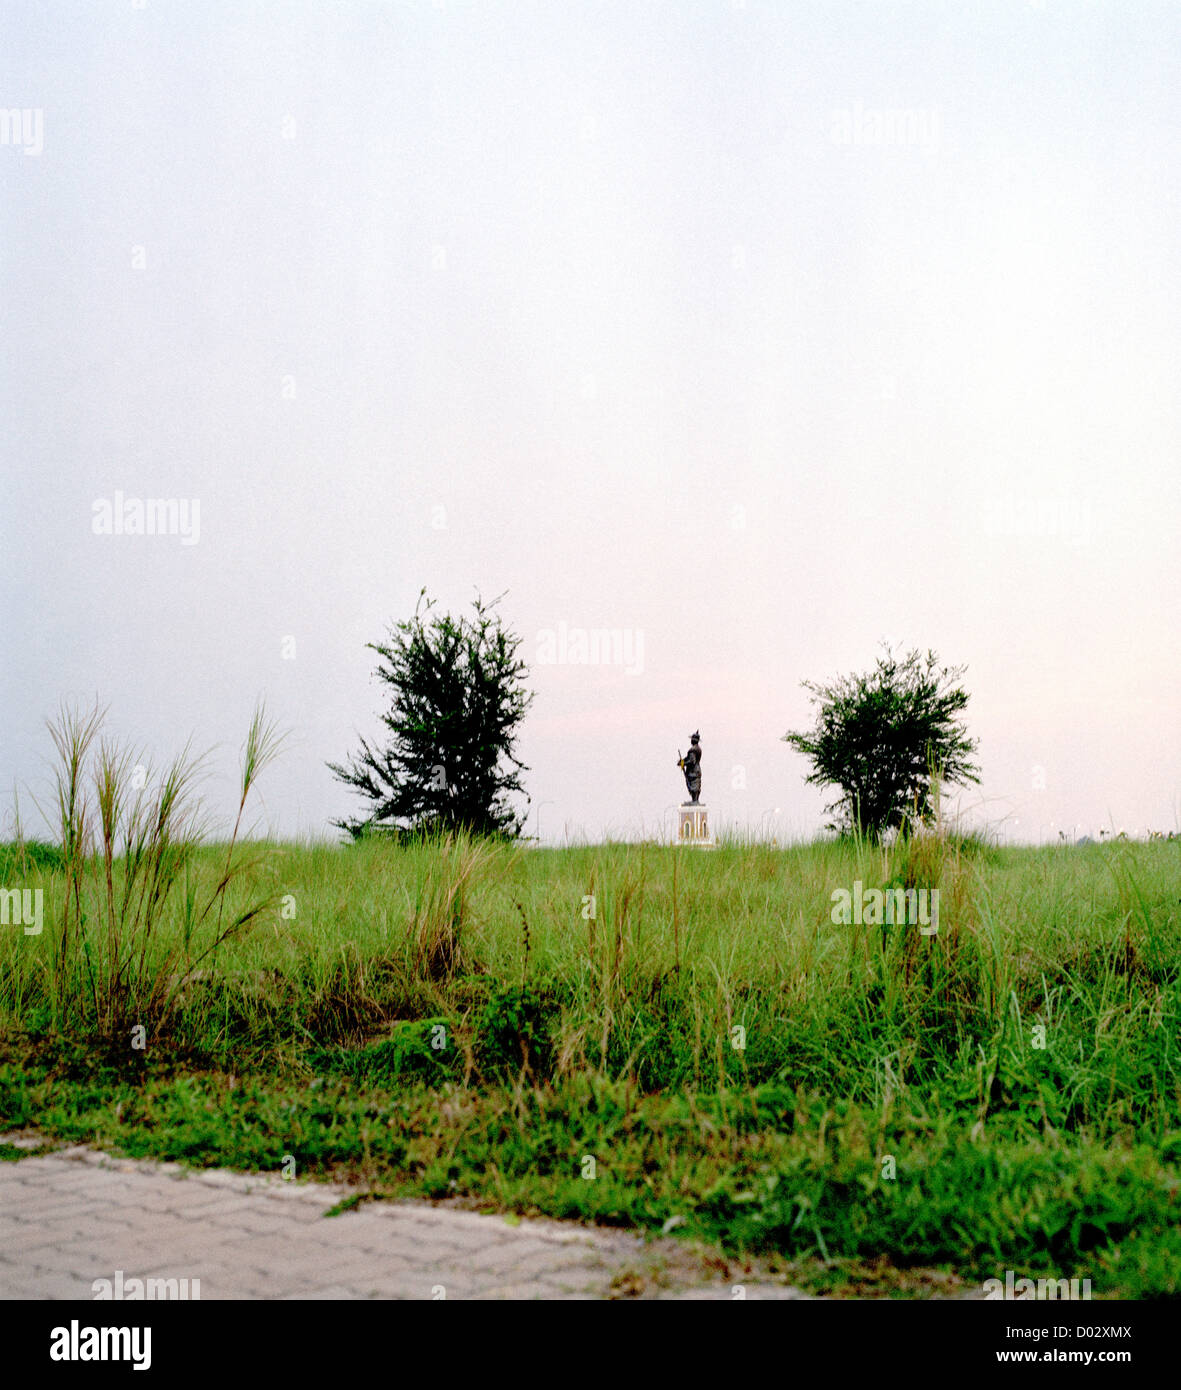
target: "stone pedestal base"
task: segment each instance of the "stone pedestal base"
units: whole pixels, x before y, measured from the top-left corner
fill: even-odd
[[[678,807],[678,816],[677,839],[678,843],[691,844],[703,847],[717,847],[710,828],[708,808],[702,803]]]

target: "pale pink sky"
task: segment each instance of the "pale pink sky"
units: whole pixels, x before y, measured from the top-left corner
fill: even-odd
[[[377,732],[379,692],[365,644],[412,610],[422,585],[451,610],[499,593],[538,692],[519,745],[545,838],[651,830],[685,794],[674,758],[694,728],[702,731],[704,794],[718,824],[814,834],[824,800],[780,735],[808,721],[803,682],[871,666],[882,637],[964,664],[985,781],[963,799],[1007,836],[1181,828],[1178,607],[1179,154],[1181,26],[1175,5],[691,4],[229,4],[181,8],[46,4],[9,15],[0,65],[0,108],[42,113],[42,149],[26,152],[11,121],[0,154],[0,276],[8,350],[0,387],[10,508],[1,555],[6,639],[0,762],[12,786],[45,789],[46,718],[62,698],[103,696],[116,729],[166,755],[187,739],[221,746],[209,792],[226,811],[235,751],[260,692],[295,736],[265,787],[264,821],[279,834],[329,834],[328,820],[359,808],[325,768]],[[200,501],[200,538],[94,534],[93,507],[115,495]],[[539,634],[562,624],[643,636],[643,666],[538,664]]]

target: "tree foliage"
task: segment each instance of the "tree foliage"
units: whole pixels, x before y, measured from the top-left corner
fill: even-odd
[[[838,786],[843,794],[824,809],[839,816],[829,828],[879,835],[886,829],[904,827],[909,816],[927,819],[933,812],[932,790],[935,779],[949,783],[979,782],[979,769],[969,761],[978,744],[967,736],[959,716],[970,696],[956,683],[966,668],[941,668],[933,651],[924,659],[916,649],[900,661],[888,646],[871,673],[839,677],[829,685],[802,682],[818,712],[813,730],[787,733],[782,739],[811,760],[814,771],[804,780],[816,786]]]
[[[486,604],[476,597],[473,618],[435,615],[423,589],[413,618],[392,626],[386,644],[366,644],[380,656],[375,675],[392,690],[392,705],[382,719],[389,735],[388,746],[380,751],[361,738],[361,750],[349,765],[327,764],[336,777],[372,802],[369,817],[333,822],[357,838],[369,830],[428,831],[465,829],[477,835],[519,836],[524,822],[507,803],[508,794],[523,791],[519,773],[529,769],[515,756],[516,730],[534,697],[523,688],[527,667],[516,655],[521,639],[508,632],[492,611],[499,599]]]

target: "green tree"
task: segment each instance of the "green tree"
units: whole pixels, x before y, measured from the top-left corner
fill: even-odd
[[[361,738],[361,750],[348,765],[327,764],[336,777],[372,802],[369,817],[332,822],[357,838],[371,828],[421,832],[465,828],[478,835],[520,836],[524,822],[507,804],[508,793],[524,791],[518,773],[529,770],[515,755],[516,729],[534,697],[522,687],[527,668],[516,656],[520,642],[491,611],[500,599],[486,605],[476,597],[473,618],[435,615],[423,589],[413,618],[392,626],[386,644],[366,644],[380,656],[375,675],[392,689],[392,708],[381,718],[389,734],[388,746],[380,751]]]
[[[949,783],[980,782],[979,769],[969,761],[978,744],[967,736],[959,716],[970,696],[956,683],[967,667],[941,668],[933,651],[924,660],[916,649],[900,662],[889,647],[869,674],[842,676],[826,686],[803,681],[818,712],[813,730],[787,733],[782,739],[811,760],[814,769],[805,781],[816,786],[838,786],[843,794],[824,809],[839,815],[829,829],[855,830],[879,837],[886,829],[903,827],[910,815],[926,820],[933,812],[932,791],[934,779]]]

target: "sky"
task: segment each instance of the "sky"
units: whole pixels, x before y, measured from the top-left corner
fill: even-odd
[[[831,793],[805,785],[808,763],[781,739],[814,717],[803,684],[873,667],[883,639],[961,667],[983,780],[950,798],[966,822],[1016,841],[1181,828],[1178,365],[1181,360],[1181,6],[1143,2],[809,3],[763,0],[333,3],[5,3],[0,61],[0,439],[4,484],[0,754],[5,829],[15,794],[27,835],[51,803],[49,718],[65,703],[106,705],[110,732],[163,761],[186,745],[210,750],[205,796],[215,815],[231,815],[238,750],[260,696],[290,737],[260,785],[254,825],[279,837],[336,837],[331,821],[365,809],[327,770],[377,734],[386,697],[367,646],[413,612],[421,589],[458,617],[480,594],[519,638],[535,700],[520,730],[529,832],[547,843],[668,833],[685,789],[675,758],[701,730],[703,790],[716,826],[789,840],[819,833]],[[575,632],[598,629],[614,643],[583,663]],[[128,534],[136,510],[154,500],[152,534]]]

